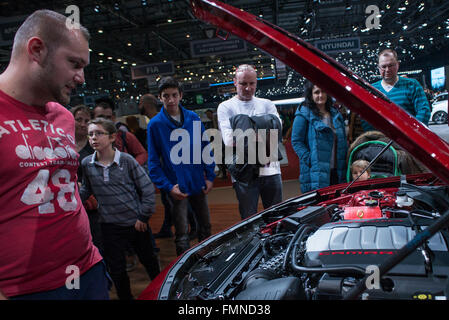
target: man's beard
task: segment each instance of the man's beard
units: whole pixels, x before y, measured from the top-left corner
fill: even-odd
[[[46,85],[46,90],[49,94],[51,98],[48,102],[52,101],[57,102],[63,105],[68,105],[70,102],[70,95],[64,95],[62,91],[66,89],[65,85],[61,87],[61,84],[54,84],[55,80],[51,77],[55,74],[54,70],[55,68],[50,55],[47,56],[43,63],[43,68],[41,78],[40,76],[43,85]]]

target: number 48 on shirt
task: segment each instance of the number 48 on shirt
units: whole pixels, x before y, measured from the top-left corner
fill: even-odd
[[[55,195],[49,186],[49,179],[50,177],[49,170],[43,169],[38,172],[38,173],[35,179],[29,183],[21,197],[22,202],[28,205],[40,204],[38,208],[40,214],[55,213],[54,200]],[[55,171],[51,177],[51,183],[59,189],[56,200],[58,203],[59,207],[66,211],[72,211],[76,209],[77,205],[77,201],[75,197],[75,182],[70,181],[70,172],[65,169],[60,169]],[[67,200],[65,195],[70,193],[70,201]]]

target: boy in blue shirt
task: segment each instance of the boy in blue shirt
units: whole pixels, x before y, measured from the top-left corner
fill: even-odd
[[[184,108],[180,104],[182,97],[182,88],[178,81],[171,77],[165,77],[159,83],[159,97],[163,104],[163,108],[148,124],[147,133],[149,155],[148,166],[151,179],[156,186],[168,193],[173,202],[173,218],[175,229],[175,241],[177,256],[190,248],[188,213],[188,203],[190,203],[196,217],[198,225],[198,240],[201,241],[210,236],[211,230],[209,210],[206,196],[213,186],[215,164],[212,156],[209,164],[204,161],[203,156],[207,151],[211,155],[207,140],[201,139],[205,129],[198,115]],[[171,151],[178,150],[181,146],[182,161],[173,157],[179,154]],[[172,136],[176,136],[179,132],[178,137],[171,140]],[[202,134],[197,137],[198,133]]]

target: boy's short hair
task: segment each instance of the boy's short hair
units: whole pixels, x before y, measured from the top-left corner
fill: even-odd
[[[92,116],[91,111],[87,106],[83,104],[80,104],[70,109],[70,111],[73,115],[75,117],[78,112],[82,112],[89,115],[91,118]]]
[[[361,159],[353,162],[351,166],[351,173],[353,172],[354,168],[359,168],[364,169],[368,167],[369,166],[369,162],[365,160]],[[369,168],[365,171],[369,174],[371,173],[371,169]]]
[[[97,125],[101,125],[110,135],[116,133],[117,131],[117,129],[113,121],[100,117],[99,117],[89,121],[88,125],[94,124]]]
[[[178,90],[181,95],[182,91],[182,85],[174,78],[170,76],[168,76],[163,78],[159,81],[158,90],[159,96],[162,92],[162,91],[168,88],[174,88],[178,89]]]
[[[107,97],[102,97],[104,98],[100,98],[96,100],[95,101],[95,107],[100,106],[105,109],[111,109],[113,112],[115,109],[115,105],[112,99]]]

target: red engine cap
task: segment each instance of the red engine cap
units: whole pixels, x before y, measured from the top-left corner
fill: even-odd
[[[345,208],[344,217],[345,220],[364,219],[368,219],[383,218],[382,213],[380,209],[380,207],[376,206],[377,207],[363,206],[360,206],[356,207],[347,207]]]

